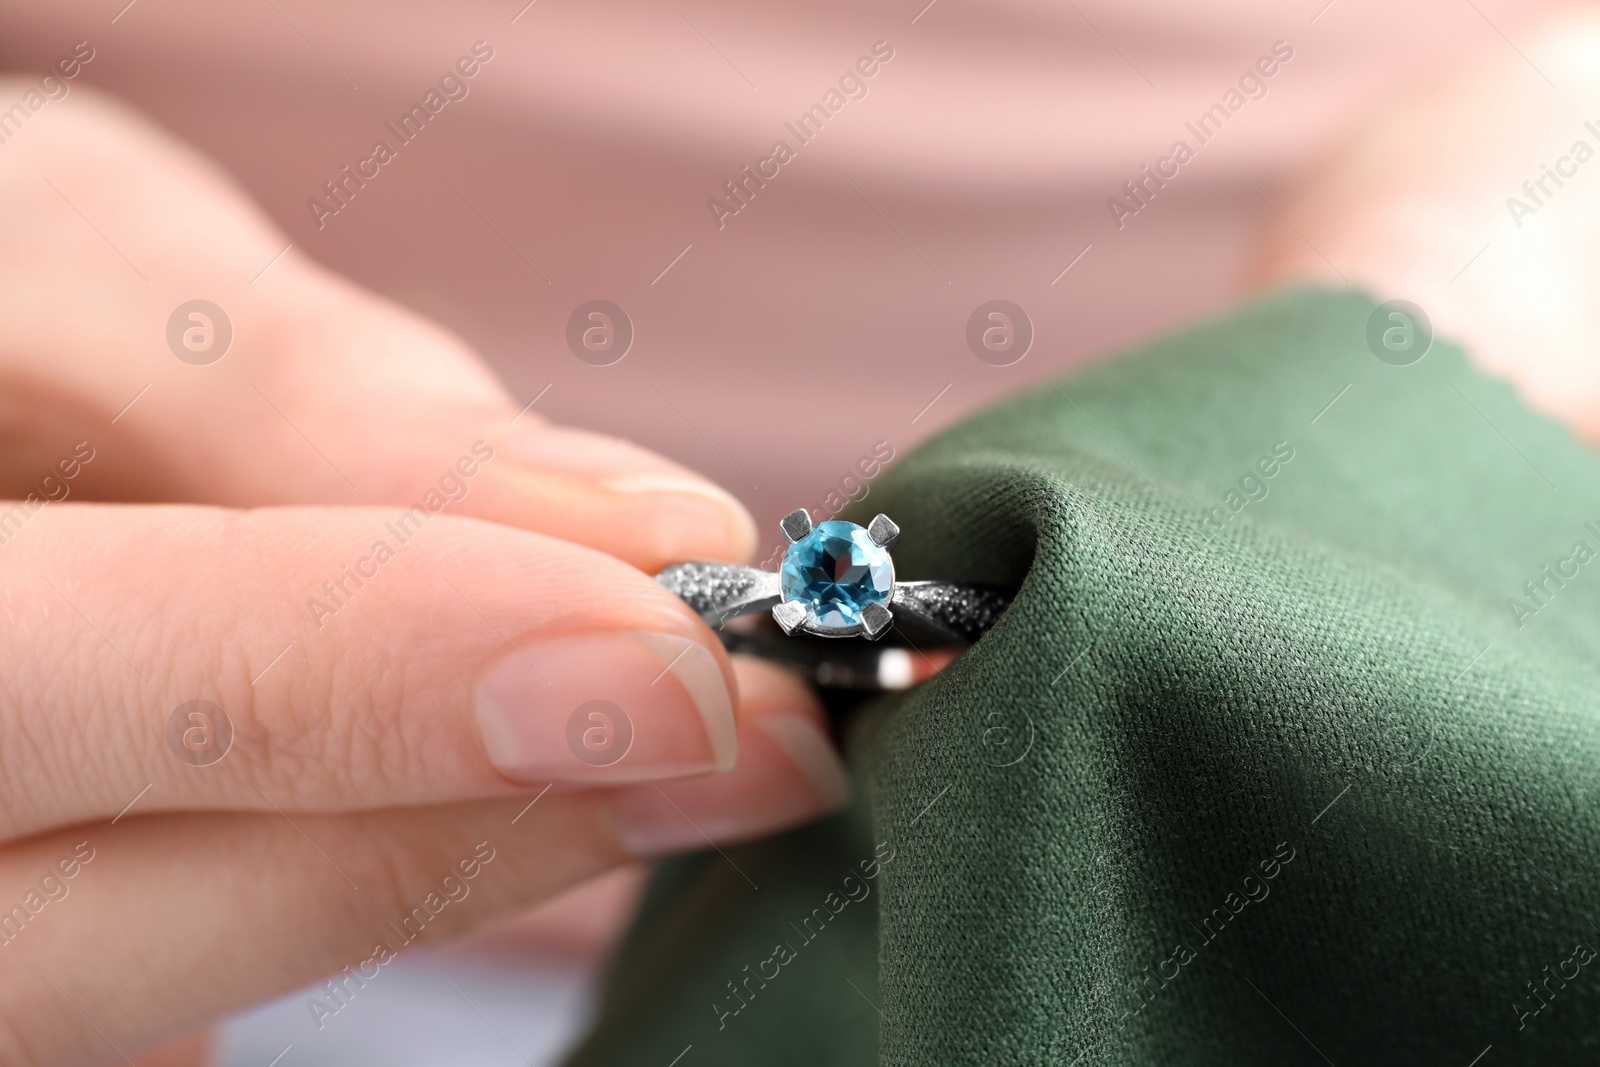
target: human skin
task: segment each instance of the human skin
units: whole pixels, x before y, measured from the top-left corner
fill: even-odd
[[[1595,313],[1600,284],[1600,161],[1577,162],[1572,147],[1580,140],[1600,152],[1600,137],[1584,125],[1600,117],[1600,12],[1577,4],[1544,16],[1518,33],[1518,46],[1498,49],[1483,61],[1417,86],[1347,132],[1316,165],[1273,197],[1281,214],[1272,214],[1249,281],[1266,287],[1299,282],[1366,286],[1379,300],[1408,299],[1428,313],[1435,333],[1460,341],[1480,367],[1511,382],[1529,404],[1566,423],[1591,443],[1600,442],[1600,320]],[[1566,179],[1547,177],[1552,167],[1566,172]]]
[[[754,542],[750,519],[730,496],[688,471],[627,443],[552,425],[511,397],[458,340],[290,252],[261,272],[287,243],[216,169],[115,103],[82,90],[73,107],[39,114],[0,165],[0,322],[0,492],[52,498],[0,527],[0,862],[0,915],[41,888],[67,890],[13,924],[0,947],[0,1060],[11,1065],[119,1062],[226,1014],[366,959],[399,921],[485,843],[495,856],[424,929],[426,943],[525,907],[632,858],[761,835],[813,818],[843,801],[846,783],[819,708],[803,685],[770,666],[728,660],[715,636],[647,573],[677,559],[745,557]],[[200,291],[227,309],[235,340],[220,361],[197,367],[167,349],[167,317]],[[567,741],[568,716],[591,694],[613,700],[633,722],[633,748],[609,767],[585,763]],[[198,698],[220,705],[233,725],[233,745],[218,762],[191,766],[168,736],[173,709]],[[401,545],[387,525],[443,483],[451,499]],[[163,1062],[193,1062],[198,1038],[162,1052]],[[5,100],[21,96],[31,83],[0,80]],[[393,559],[371,561],[376,540],[394,543]]]

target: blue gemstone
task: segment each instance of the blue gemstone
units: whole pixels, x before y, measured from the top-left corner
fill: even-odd
[[[801,602],[807,607],[809,624],[826,629],[842,629],[861,625],[861,613],[869,604],[886,602],[894,583],[893,563],[887,550],[873,542],[865,527],[837,520],[818,523],[811,532],[787,548],[780,574],[783,600]]]

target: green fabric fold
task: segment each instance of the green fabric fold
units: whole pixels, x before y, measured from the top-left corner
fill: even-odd
[[[1591,1062],[1600,1046],[1600,789],[1600,670],[1600,467],[1593,453],[1438,340],[1421,361],[1401,368],[1377,359],[1365,340],[1375,304],[1356,292],[1287,291],[1003,403],[938,436],[887,473],[864,506],[899,522],[898,575],[1017,583],[1018,599],[989,635],[928,685],[853,709],[842,726],[858,792],[851,812],[775,839],[664,863],[609,978],[598,1025],[570,1064],[716,1065],[1469,1064]]]

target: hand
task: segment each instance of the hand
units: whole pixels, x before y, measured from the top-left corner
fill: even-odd
[[[6,324],[0,355],[0,488],[25,501],[0,512],[0,940],[0,1062],[20,1064],[113,1062],[237,1008],[336,972],[374,980],[392,954],[538,900],[629,858],[763,834],[815,817],[841,802],[847,786],[819,709],[803,686],[769,665],[729,662],[712,632],[640,570],[687,557],[741,558],[753,543],[749,519],[729,496],[681,468],[625,443],[549,425],[511,399],[458,341],[290,253],[251,282],[287,242],[207,163],[79,87],[32,118],[0,155],[0,321]],[[201,293],[226,309],[234,339],[222,360],[201,366],[176,358],[163,333],[173,308]],[[0,82],[0,99],[21,98],[27,84]]]
[[[1530,26],[1506,26],[1518,45],[1495,40],[1488,54],[1442,80],[1433,81],[1382,105],[1313,170],[1272,197],[1286,219],[1263,207],[1270,224],[1252,281],[1266,285],[1305,280],[1368,286],[1378,300],[1408,299],[1428,313],[1435,333],[1463,343],[1474,362],[1515,384],[1528,403],[1566,422],[1593,443],[1600,440],[1600,317],[1594,313],[1600,286],[1600,162],[1600,135],[1594,121],[1600,101],[1600,18],[1590,6],[1573,5]]]

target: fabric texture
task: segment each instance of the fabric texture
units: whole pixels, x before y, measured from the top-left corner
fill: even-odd
[[[598,1024],[571,1064],[715,1065],[1470,1064],[1593,1062],[1600,1042],[1600,729],[1596,651],[1600,641],[1600,467],[1593,453],[1441,341],[1409,367],[1378,360],[1366,341],[1375,303],[1360,293],[1292,290],[1008,401],[940,435],[886,474],[856,519],[881,509],[899,522],[898,575],[1018,583],[1019,597],[991,633],[929,684],[852,709],[840,721],[858,792],[851,812],[775,839],[665,863],[610,975]]]

